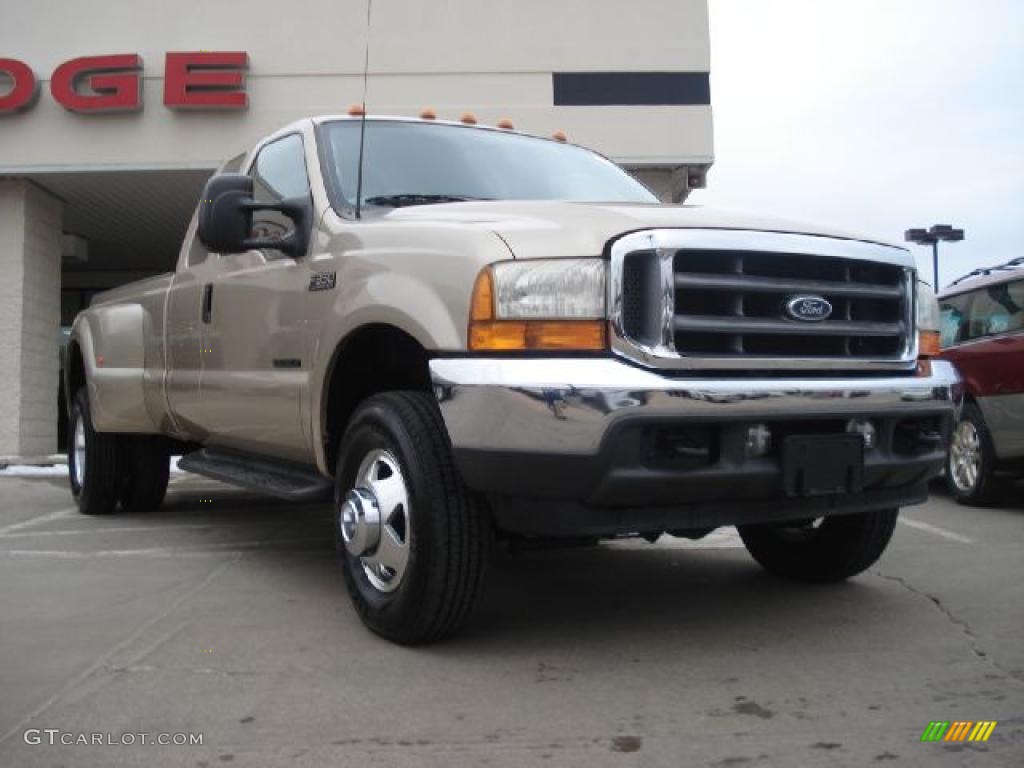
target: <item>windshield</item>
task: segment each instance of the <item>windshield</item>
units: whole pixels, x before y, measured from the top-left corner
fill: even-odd
[[[615,164],[594,153],[572,145],[511,133],[444,124],[367,120],[362,193],[363,205],[388,207],[467,200],[539,200],[658,203],[657,199],[643,186]],[[355,205],[360,128],[359,120],[329,122],[322,126],[321,142],[327,147],[325,160],[335,207],[350,209]]]

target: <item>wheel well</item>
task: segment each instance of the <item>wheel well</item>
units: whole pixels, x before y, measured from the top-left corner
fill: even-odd
[[[67,349],[65,360],[65,370],[64,379],[67,383],[65,394],[68,410],[71,408],[78,390],[86,385],[86,378],[84,362],[79,345],[75,342],[71,342]]]
[[[329,471],[333,472],[337,459],[339,441],[357,405],[366,398],[377,393],[392,390],[409,390],[432,391],[428,363],[431,356],[412,336],[390,325],[368,325],[355,331],[339,344],[330,367],[324,394],[326,405],[322,422],[322,438]]]

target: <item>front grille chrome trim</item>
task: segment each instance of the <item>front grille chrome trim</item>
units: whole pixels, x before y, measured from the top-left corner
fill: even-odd
[[[611,346],[616,355],[650,368],[683,370],[908,371],[916,368],[918,340],[914,331],[916,274],[912,255],[904,248],[876,243],[822,236],[745,230],[707,229],[658,229],[630,233],[612,242],[608,301]],[[874,333],[901,333],[905,342],[897,354],[890,357],[819,356],[815,357],[680,354],[675,348],[675,334],[681,324],[693,322],[695,316],[675,317],[675,289],[721,291],[726,298],[729,291],[784,291],[815,293],[829,291],[854,298],[861,296],[902,297],[906,312],[897,323],[875,323]],[[729,274],[713,275],[673,271],[676,252],[687,250],[768,253],[838,258],[897,266],[906,270],[902,285],[876,285],[856,282],[834,283],[802,279],[757,277],[755,286],[743,276]],[[659,278],[656,294],[649,299],[659,302],[662,322],[656,332],[640,339],[627,335],[623,322],[623,266],[628,255],[640,252],[657,257]],[[817,336],[823,335],[821,327],[808,324],[802,328],[786,327],[785,332]],[[736,317],[736,323],[749,323],[754,331],[766,331],[764,323]],[[870,335],[869,323],[858,323],[858,328]]]
[[[856,283],[835,284],[828,281],[759,277],[756,281],[740,276],[723,274],[717,275],[682,272],[675,272],[675,287],[682,289],[697,289],[711,291],[777,292],[784,291],[796,294],[826,292],[849,297],[874,296],[900,297],[903,291],[899,286]]]
[[[768,333],[783,335],[816,336],[841,336],[857,334],[865,336],[891,336],[904,334],[906,330],[904,323],[868,323],[834,322],[826,324],[810,324],[798,325],[788,322],[757,318],[744,319],[709,316],[690,315],[685,317],[674,317],[672,323],[675,331],[696,331],[725,334]],[[723,327],[723,319],[729,319],[729,328]]]

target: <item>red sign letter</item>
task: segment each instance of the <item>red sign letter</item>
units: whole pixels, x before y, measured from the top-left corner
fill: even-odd
[[[140,72],[143,60],[136,54],[117,55],[88,57],[73,59],[62,64],[54,71],[51,81],[51,92],[55,100],[71,112],[108,112],[137,111],[142,108]],[[93,93],[79,94],[76,87],[83,81]]]
[[[244,109],[248,106],[244,72],[248,67],[248,54],[244,52],[170,52],[166,55],[164,102],[167,107],[173,109]]]
[[[13,87],[6,95],[0,95],[0,115],[9,114],[30,108],[35,102],[38,96],[38,83],[31,69],[23,62],[13,59],[0,58],[0,79],[5,76],[13,81]]]

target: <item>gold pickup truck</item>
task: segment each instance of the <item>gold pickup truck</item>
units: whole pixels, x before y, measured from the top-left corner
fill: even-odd
[[[699,538],[719,526],[736,526],[753,557],[769,571],[808,581],[839,581],[861,572],[883,554],[901,507],[925,500],[928,481],[942,469],[958,377],[937,354],[938,308],[905,249],[823,229],[660,203],[646,188],[604,157],[566,142],[476,125],[384,117],[325,117],[301,120],[268,137],[208,181],[172,273],[104,293],[75,322],[67,355],[71,489],[83,514],[155,508],[165,496],[170,454],[187,470],[293,500],[333,499],[340,561],[357,610],[369,628],[397,642],[418,643],[446,637],[464,621],[478,592],[494,540],[579,542],[622,536]]]

